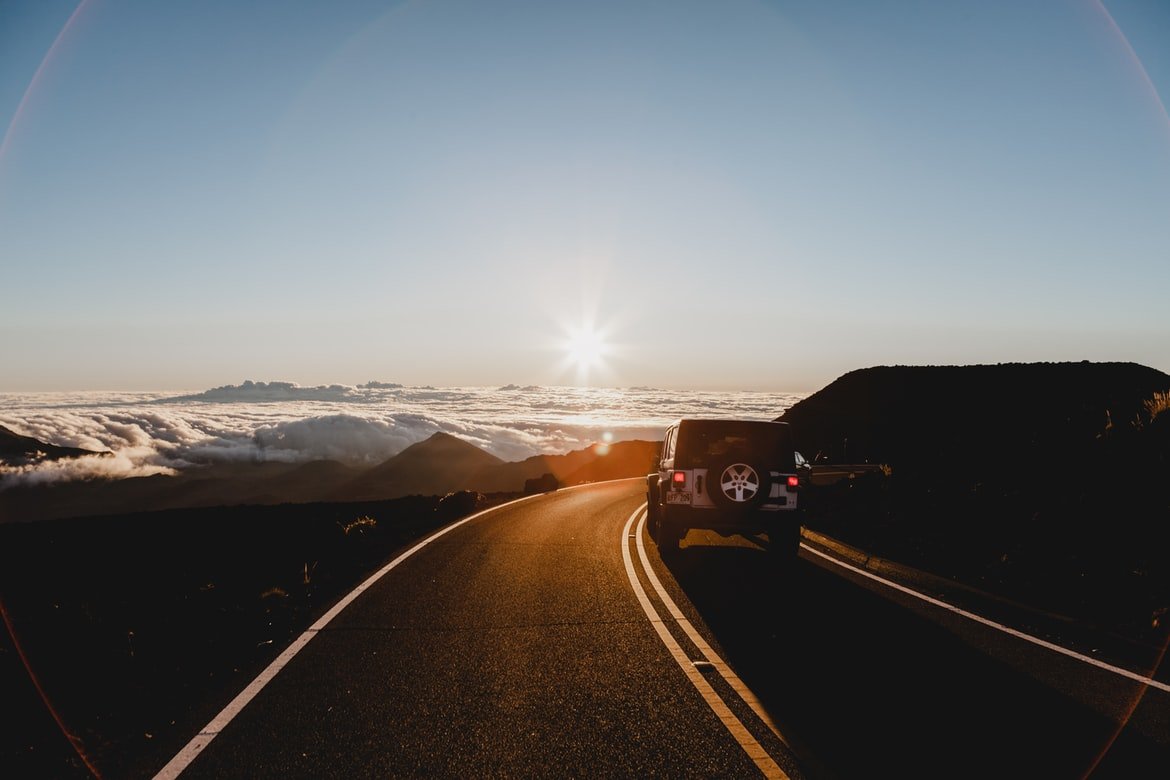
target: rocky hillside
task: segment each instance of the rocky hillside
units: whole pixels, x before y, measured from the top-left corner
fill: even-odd
[[[1018,461],[1051,458],[1070,446],[1080,451],[1111,430],[1131,425],[1145,414],[1144,404],[1157,393],[1170,391],[1170,375],[1134,363],[1094,363],[1084,362],[950,366],[882,366],[851,371],[790,408],[777,419],[793,424],[800,450],[811,457],[818,453],[834,462],[893,462],[923,466],[953,458],[982,470]]]
[[[808,526],[877,554],[1013,595],[1061,612],[1127,622],[1126,631],[1164,630],[1170,598],[1170,495],[1166,490],[1170,464],[1170,413],[1166,413],[1170,375],[1133,363],[1042,363],[962,366],[894,366],[853,370],[776,418],[791,423],[801,451],[828,462],[872,462],[888,468],[859,479],[808,492]]]

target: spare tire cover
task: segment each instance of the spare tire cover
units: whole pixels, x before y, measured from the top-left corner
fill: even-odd
[[[708,491],[714,503],[723,508],[744,510],[756,508],[765,502],[770,493],[771,485],[770,475],[768,470],[740,459],[733,459],[714,463],[708,470]]]

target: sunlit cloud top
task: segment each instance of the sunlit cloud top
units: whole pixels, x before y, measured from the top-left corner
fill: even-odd
[[[440,431],[455,435],[508,461],[539,454],[559,454],[601,442],[660,439],[669,421],[682,416],[739,417],[773,419],[803,396],[799,394],[676,391],[647,388],[590,388],[505,385],[501,387],[410,387],[384,382],[306,386],[284,381],[248,382],[182,394],[128,393],[0,394],[0,425],[47,443],[115,453],[114,457],[88,458],[22,467],[0,467],[0,481],[46,481],[149,475],[215,463],[330,459],[371,466]]]

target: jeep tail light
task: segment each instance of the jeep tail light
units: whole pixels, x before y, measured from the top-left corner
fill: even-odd
[[[797,488],[799,485],[799,477],[795,475],[791,475],[787,477],[787,484],[788,488],[793,489]]]
[[[672,481],[675,487],[681,488],[685,486],[686,480],[686,472],[682,471],[674,471],[672,475]]]

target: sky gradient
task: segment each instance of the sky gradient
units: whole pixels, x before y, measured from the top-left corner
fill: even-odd
[[[16,0],[0,2],[0,392],[201,389],[254,380],[318,384],[378,381],[441,385],[565,384],[810,392],[853,369],[876,365],[1128,360],[1170,372],[1170,117],[1170,6],[1154,0],[978,2],[373,2],[189,2]],[[574,361],[565,344],[584,327],[601,337],[594,362]]]

